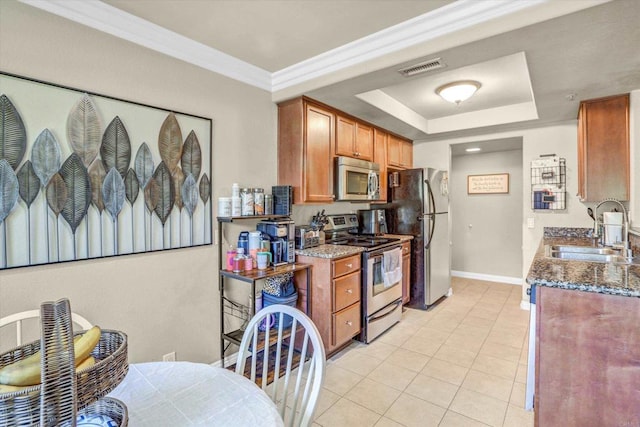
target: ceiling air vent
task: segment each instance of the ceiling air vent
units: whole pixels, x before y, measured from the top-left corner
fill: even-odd
[[[441,60],[441,58],[436,58],[423,62],[398,70],[399,73],[406,77],[415,75],[445,67],[447,66]]]

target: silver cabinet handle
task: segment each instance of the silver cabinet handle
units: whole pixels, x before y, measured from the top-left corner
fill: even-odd
[[[351,294],[353,293],[353,290],[352,289],[348,289],[347,288],[346,293]]]
[[[345,324],[349,326],[352,326],[353,324],[353,322],[351,321],[346,321]]]
[[[353,266],[353,264],[351,263],[345,265],[349,268],[352,268]]]

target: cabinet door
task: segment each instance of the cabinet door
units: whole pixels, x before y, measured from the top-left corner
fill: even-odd
[[[337,115],[336,120],[336,127],[335,150],[336,155],[352,157],[357,157],[354,149],[355,145],[356,127],[356,123],[349,119]]]
[[[389,166],[402,167],[402,149],[401,145],[402,141],[393,135],[389,135],[387,143],[387,161]]]
[[[374,162],[380,166],[380,201],[386,201],[387,197],[387,147],[388,134],[377,129],[374,129]]]
[[[306,104],[305,148],[303,165],[304,183],[304,202],[323,202],[328,203],[333,201],[333,169],[332,165],[333,159],[332,149],[334,141],[334,114],[311,104]],[[282,168],[286,168],[286,165],[278,165]]]
[[[410,170],[413,166],[413,146],[411,142],[407,141],[402,141],[401,147],[402,153],[402,166]]]
[[[402,246],[402,256],[403,254],[402,263],[402,303],[405,304],[409,303],[410,299],[410,291],[411,279],[410,275],[411,271],[411,259],[410,255],[411,247],[411,242],[405,242]]]
[[[373,128],[367,125],[360,123],[356,123],[356,134],[355,149],[356,157],[360,159],[369,161],[373,161],[374,147],[374,135]]]
[[[640,312],[637,298],[537,286],[535,399],[535,426],[613,426],[638,425],[640,370],[637,363],[640,358]]]
[[[360,333],[361,329],[361,321],[360,304],[359,302],[341,311],[336,313],[332,316],[333,324],[333,346],[339,346],[348,341],[356,335]]]
[[[579,118],[578,140],[579,166],[579,195],[583,201],[598,201],[608,198],[614,198],[620,200],[629,200],[630,155],[629,150],[629,95],[623,95],[585,101],[581,103]]]

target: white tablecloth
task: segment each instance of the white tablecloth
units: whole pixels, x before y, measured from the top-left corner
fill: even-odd
[[[245,426],[249,427],[266,426],[284,426],[275,405],[261,389],[246,378],[226,369],[213,367],[209,365],[185,362],[157,362],[153,363],[131,364],[127,376],[109,395],[122,401],[128,406],[129,427],[190,426]]]

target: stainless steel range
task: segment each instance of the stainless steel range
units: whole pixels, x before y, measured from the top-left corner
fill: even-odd
[[[355,214],[328,215],[328,223],[325,228],[326,243],[343,245],[356,246],[364,248],[362,255],[362,323],[363,327],[359,339],[365,343],[369,343],[401,320],[402,312],[402,260],[400,239],[356,234],[358,230],[358,220]]]

